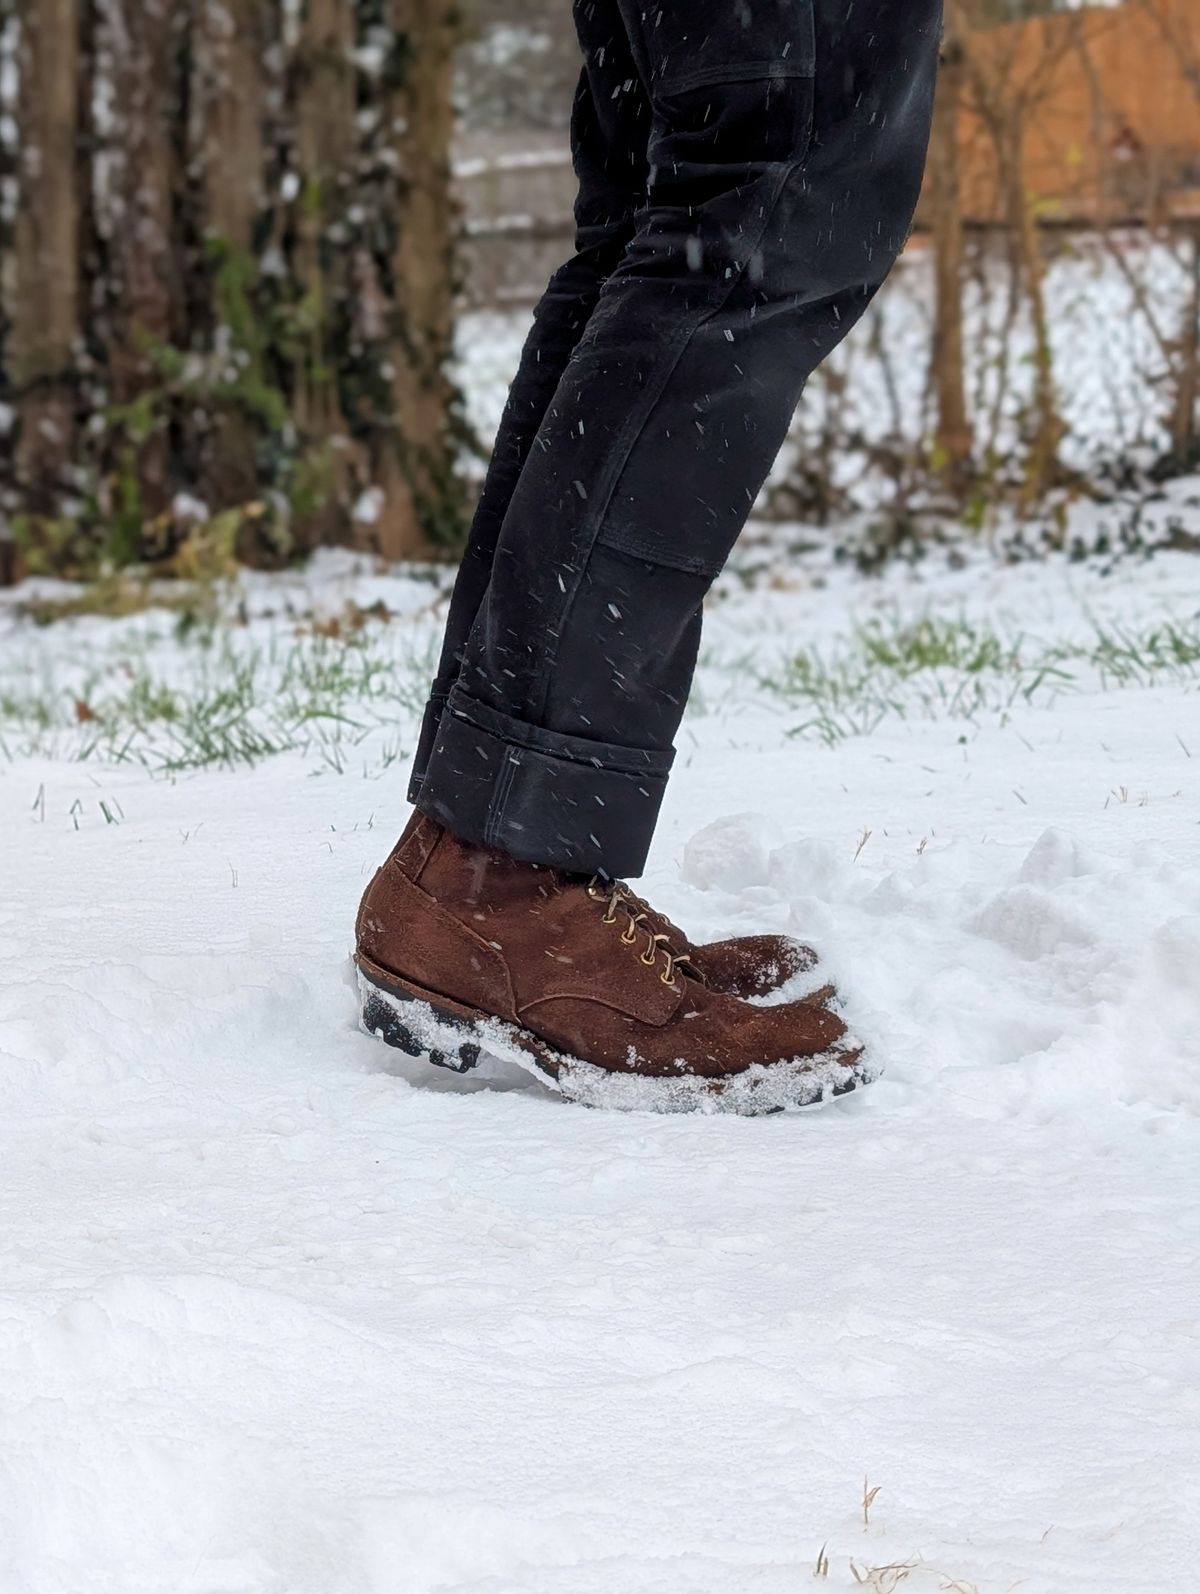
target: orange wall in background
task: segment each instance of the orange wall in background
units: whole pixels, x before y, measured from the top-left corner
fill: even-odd
[[[1200,215],[1200,0],[1128,0],[1118,7],[1089,7],[975,33],[970,46],[1008,110],[1025,100],[1025,189],[1047,220],[1159,219],[1168,214]],[[971,220],[998,221],[1003,214],[993,140],[978,113],[967,107],[960,122],[964,208]]]

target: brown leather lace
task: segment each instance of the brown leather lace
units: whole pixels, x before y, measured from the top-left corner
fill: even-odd
[[[639,959],[647,968],[656,966],[660,953],[665,963],[659,977],[662,983],[672,989],[677,989],[676,970],[682,966],[691,964],[687,954],[677,954],[671,950],[669,934],[653,932],[644,922],[649,910],[641,899],[633,896],[621,882],[608,881],[597,875],[588,883],[587,892],[591,900],[606,902],[603,923],[611,925],[618,924],[618,913],[625,913],[627,924],[620,937],[622,944],[632,947],[636,945],[640,929],[646,940]]]

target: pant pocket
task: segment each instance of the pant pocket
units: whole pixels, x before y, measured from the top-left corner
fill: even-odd
[[[662,92],[655,98],[653,126],[648,151],[648,198],[650,207],[699,209],[781,169],[802,163],[811,139],[814,105],[814,80],[810,73],[783,73],[759,68],[761,75],[725,76]]]
[[[705,5],[698,0],[663,0],[647,13],[636,0],[621,0],[638,13],[650,69],[651,93],[681,91],[702,83],[741,76],[812,75],[815,68],[815,0],[719,0]]]
[[[720,7],[696,8],[719,18],[711,27],[666,25],[679,33],[673,44],[665,40],[651,79],[652,122],[648,147],[650,204],[699,205],[764,169],[803,161],[811,138],[814,111],[815,31],[813,0],[723,0]]]

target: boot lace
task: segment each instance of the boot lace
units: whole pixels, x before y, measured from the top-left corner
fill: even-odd
[[[610,925],[619,924],[619,915],[624,914],[626,923],[620,938],[622,944],[632,947],[636,945],[640,934],[645,938],[639,961],[647,967],[655,967],[661,954],[664,964],[658,975],[662,983],[672,989],[677,989],[676,971],[682,967],[691,968],[689,956],[672,952],[669,934],[653,932],[644,922],[649,911],[647,905],[619,881],[609,881],[596,874],[587,885],[587,894],[592,900],[605,903],[604,923]]]

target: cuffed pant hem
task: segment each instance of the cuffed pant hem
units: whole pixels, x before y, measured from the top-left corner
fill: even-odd
[[[503,714],[474,699],[455,686],[439,716],[436,696],[425,713],[437,723],[421,780],[415,770],[409,800],[461,838],[501,850],[517,858],[572,872],[636,877],[644,869],[674,753],[625,747],[556,733]]]

